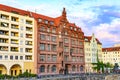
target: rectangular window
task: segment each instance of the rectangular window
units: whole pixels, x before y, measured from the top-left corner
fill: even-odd
[[[64,52],[69,52],[69,47],[65,46],[64,48]]]
[[[51,59],[50,55],[47,55],[47,61],[51,61]]]
[[[51,39],[53,42],[56,42],[56,36],[52,36]]]
[[[69,42],[68,38],[65,38],[64,41],[64,43],[68,43]]]
[[[7,54],[6,56],[5,54],[5,60],[9,59],[8,58]]]
[[[20,60],[23,60],[23,56],[20,56]]]
[[[10,60],[13,60],[13,56],[10,56]]]
[[[23,38],[23,33],[20,33],[20,37]]]
[[[40,50],[45,50],[45,44],[44,43],[40,43]]]
[[[57,45],[52,44],[51,46],[51,50],[53,51],[57,51],[56,50]]]
[[[0,60],[2,60],[2,55],[0,55]]]
[[[46,38],[46,40],[50,41],[50,35],[47,35]]]
[[[23,52],[23,48],[20,48],[20,52]]]
[[[50,51],[50,44],[47,44],[47,50]]]
[[[18,56],[15,56],[15,60],[18,60]]]
[[[40,61],[45,61],[45,55],[40,55]]]
[[[40,34],[40,38],[41,40],[45,40],[45,35],[44,34]]]
[[[56,33],[56,28],[53,28],[52,31],[52,33]]]
[[[56,55],[52,55],[52,61],[55,62],[57,61],[57,56]]]

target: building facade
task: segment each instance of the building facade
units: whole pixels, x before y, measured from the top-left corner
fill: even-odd
[[[26,15],[21,15],[20,11],[21,12],[26,12],[24,11],[10,7],[0,4],[0,74],[4,74],[13,75],[13,76],[17,75],[26,71],[33,73],[35,73],[34,66],[34,34],[34,18],[30,17],[29,17]]]
[[[59,74],[76,73],[80,73],[84,72],[85,67],[84,54],[84,34],[81,29],[81,28],[72,23],[70,23],[67,19],[65,8],[63,10],[62,15],[56,18],[54,18],[46,16],[32,12],[18,9],[0,4],[0,54],[0,74],[2,74],[17,75],[26,71],[29,72],[42,75],[51,74]]]
[[[103,48],[102,50],[103,54],[102,53],[103,58],[103,62],[106,63],[108,62],[113,65],[116,63],[120,66],[120,46],[114,46],[116,47],[112,46],[114,47]]]
[[[97,54],[98,52],[98,56],[101,61],[102,59],[102,45],[98,39],[96,38],[95,37],[93,33],[92,36],[85,36],[84,40],[84,44],[85,58],[85,71],[86,73],[97,72],[93,70],[92,67],[93,67],[92,63],[97,63]]]
[[[37,60],[38,74],[44,75],[45,74],[60,74],[75,73],[79,73],[84,72],[84,38],[84,34],[81,29],[82,28],[77,27],[75,24],[69,23],[67,19],[66,14],[65,8],[64,8],[61,16],[56,18],[45,17],[39,16],[38,21],[38,35],[37,33],[38,41],[38,48],[37,53],[38,58]]]

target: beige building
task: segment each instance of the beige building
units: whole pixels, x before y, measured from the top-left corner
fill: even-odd
[[[120,46],[114,46],[112,47],[104,48],[102,49],[103,53],[102,55],[103,57],[103,62],[106,63],[108,62],[114,65],[116,63],[118,63],[119,67],[120,65]]]
[[[14,11],[15,9],[10,8],[6,6],[0,5],[0,74],[17,75],[26,71],[33,73],[35,72],[34,69],[34,18],[31,18],[26,15],[24,15],[24,16],[18,13],[19,12]]]
[[[94,34],[91,36],[85,36],[84,39],[84,47],[85,51],[84,49],[85,53],[85,72],[87,73],[92,72],[96,72],[92,69],[93,65],[90,63],[96,63],[97,61],[97,54],[98,52],[99,59],[102,60],[102,45],[98,39],[96,38],[95,38]]]

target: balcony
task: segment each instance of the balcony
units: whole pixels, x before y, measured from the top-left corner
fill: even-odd
[[[9,35],[9,31],[1,30],[0,31],[0,35],[4,35],[8,36]]]
[[[12,15],[11,20],[11,21],[18,22],[19,20],[19,18],[17,17],[13,17]]]
[[[18,32],[11,32],[11,36],[18,37]]]
[[[18,40],[16,39],[11,39],[11,44],[18,44]]]
[[[32,48],[26,48],[25,51],[27,53],[32,53]]]
[[[11,24],[11,28],[14,29],[19,29],[19,26],[14,24]]]
[[[25,60],[32,60],[32,55],[25,55]]]
[[[26,38],[31,38],[32,40],[32,34],[26,34]]]
[[[8,28],[9,27],[9,23],[3,22],[1,22],[1,27]]]
[[[0,43],[8,43],[10,41],[8,39],[4,38],[0,38]]]
[[[19,52],[18,47],[11,47],[10,51],[11,50],[13,52],[18,52],[18,50]]]
[[[32,41],[26,41],[25,44],[28,45],[32,45]]]
[[[34,30],[30,27],[26,27],[26,31],[32,32]]]
[[[28,20],[26,20],[26,24],[31,25],[32,25],[32,21]]]
[[[8,46],[0,46],[0,51],[8,51]]]
[[[1,14],[1,19],[8,20],[9,20],[9,16],[7,15]]]

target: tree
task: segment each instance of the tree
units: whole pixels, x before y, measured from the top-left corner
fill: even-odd
[[[98,51],[97,53],[97,62],[96,63],[92,63],[93,67],[91,67],[95,70],[97,70],[97,72],[101,72],[101,69],[103,73],[104,71],[105,63],[104,65],[103,61],[100,61],[98,57]]]

